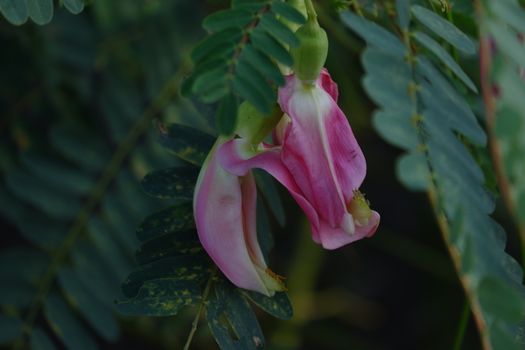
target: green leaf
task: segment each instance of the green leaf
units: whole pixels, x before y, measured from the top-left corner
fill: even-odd
[[[217,129],[220,134],[226,135],[230,135],[234,132],[236,125],[237,121],[237,117],[238,103],[237,98],[233,94],[229,94],[220,101],[217,111],[217,115],[216,119]]]
[[[508,288],[507,283],[493,277],[487,277],[482,280],[478,286],[480,303],[483,308],[500,319],[518,323],[523,317],[523,313],[525,309],[524,295],[518,294],[514,288]]]
[[[385,109],[406,111],[407,106],[410,106],[411,102],[408,92],[412,85],[411,74],[408,66],[402,57],[399,57],[383,51],[374,48],[366,50],[362,57],[363,64],[367,73],[363,81],[364,88],[374,101]]]
[[[22,321],[18,318],[0,315],[0,344],[4,344],[8,343],[16,338],[21,334],[22,328]]]
[[[437,56],[460,80],[464,82],[466,86],[476,93],[478,92],[477,88],[468,76],[464,72],[461,68],[450,55],[447,51],[446,51],[435,41],[427,35],[421,32],[414,32],[414,37],[418,42],[429,50]]]
[[[172,124],[167,129],[163,127],[160,130],[160,144],[167,148],[177,156],[186,161],[195,165],[200,166],[204,161],[214,142],[213,137],[196,129],[178,124]]]
[[[425,58],[421,57],[417,62],[416,69],[427,81],[431,83],[431,87],[426,86],[426,88],[421,90],[421,97],[429,104],[435,107],[444,118],[444,122],[451,127],[466,136],[477,145],[484,146],[487,142],[487,137],[483,129],[478,123],[476,117],[468,104],[463,97],[459,95],[453,87],[441,73]]]
[[[246,61],[240,61],[236,69],[236,73],[233,84],[235,91],[253,105],[263,114],[268,114],[271,112],[276,100],[276,94],[268,84],[264,76]]]
[[[196,75],[195,80],[192,86],[192,92],[198,95],[204,103],[212,103],[218,101],[229,93],[229,89],[227,77],[228,72],[226,66],[222,66],[219,64],[214,68]]]
[[[458,273],[472,303],[481,307],[472,309],[476,316],[492,326],[480,330],[482,336],[503,349],[518,349],[524,347],[520,338],[523,333],[525,306],[516,300],[523,297],[525,290],[522,284],[523,273],[518,263],[510,256],[505,253],[506,235],[503,229],[489,217],[495,207],[494,200],[485,187],[484,174],[466,146],[473,142],[483,147],[486,143],[486,136],[467,102],[441,72],[420,53],[410,60],[389,58],[387,53],[380,54],[376,48],[367,48],[363,56],[363,62],[367,75],[363,81],[370,95],[383,106],[384,110],[380,112],[398,116],[397,131],[392,132],[385,120],[394,121],[385,117],[377,118],[375,122],[390,141],[406,148],[409,152],[400,158],[397,165],[398,178],[410,189],[430,191],[433,206],[445,234],[445,241],[455,260]],[[416,134],[418,142],[395,141],[395,132],[402,136],[401,129],[407,129],[406,134]],[[402,89],[403,84],[390,83],[388,79],[398,80],[408,76],[408,89]],[[381,92],[378,83],[384,81],[383,88],[403,90]],[[394,100],[394,96],[408,103],[399,104]],[[407,114],[413,120],[407,122]],[[508,89],[514,93],[517,89]]]
[[[525,21],[523,20],[525,17],[525,10],[516,3],[509,1],[495,1],[490,4],[494,15],[502,19],[505,23],[510,25],[514,27],[518,32],[525,33]]]
[[[25,1],[15,0],[0,0],[0,10],[7,20],[11,23],[15,25],[20,25],[26,22],[28,18],[28,12],[27,7]]]
[[[137,236],[141,242],[145,242],[149,240],[157,238],[163,235],[191,229],[194,228],[193,213],[191,205],[186,203],[182,203],[165,209],[156,213],[152,214],[146,218],[144,220],[137,230]]]
[[[32,350],[55,350],[56,348],[52,341],[45,332],[40,329],[41,328],[37,328],[32,331],[31,335],[30,344]]]
[[[18,197],[34,205],[54,218],[61,219],[69,219],[74,217],[80,208],[81,204],[79,199],[68,194],[56,187],[39,179],[20,169],[16,169],[6,175],[6,181],[9,189]]]
[[[271,34],[277,39],[284,43],[289,45],[292,47],[296,47],[300,44],[299,40],[291,30],[287,26],[277,19],[275,17],[271,12],[264,14],[260,20],[259,24],[260,28],[266,31]]]
[[[99,300],[103,302],[108,302],[114,300],[119,293],[119,281],[126,276],[118,276],[109,268],[105,258],[92,244],[86,243],[78,243],[71,254],[75,271],[89,293],[94,296]]]
[[[63,3],[66,8],[72,13],[74,14],[78,14],[83,11],[84,7],[84,0],[63,0]]]
[[[305,24],[306,20],[302,13],[295,9],[295,8],[284,2],[278,1],[274,1],[271,6],[271,10],[277,14],[290,21],[299,24]]]
[[[53,0],[25,0],[27,4],[28,13],[34,22],[40,25],[46,24],[50,22],[53,16]]]
[[[106,305],[102,303],[86,290],[86,288],[73,269],[67,267],[63,267],[58,274],[58,279],[61,286],[71,303],[76,307],[91,326],[94,329],[106,340],[110,342],[114,342],[118,339],[119,333],[118,324],[111,311]]]
[[[435,33],[456,48],[468,55],[472,55],[476,52],[476,48],[470,38],[451,23],[445,19],[431,11],[419,5],[413,5],[411,8],[412,12],[417,19]]]
[[[27,283],[15,280],[3,280],[0,276],[0,284],[8,287],[0,289],[0,305],[10,307],[14,307],[18,309],[25,308],[29,306],[34,296],[34,287]]]
[[[419,143],[418,136],[412,124],[416,121],[413,120],[411,115],[412,111],[408,108],[405,110],[396,110],[390,109],[386,111],[382,110],[375,113],[372,122],[376,130],[385,140],[394,145],[407,150],[415,149]]]
[[[209,275],[209,260],[201,256],[186,256],[168,257],[160,260],[154,261],[146,265],[141,266],[140,269],[131,273],[123,284],[122,289],[124,293],[127,297],[134,297],[145,282],[162,278],[169,278],[181,282],[190,282],[198,285]]]
[[[164,258],[195,254],[202,252],[203,249],[195,230],[189,230],[185,231],[180,231],[175,233],[167,234],[151,240],[143,244],[137,252],[136,255],[137,261],[142,265],[150,263]]]
[[[283,76],[281,72],[277,66],[271,61],[271,59],[259,50],[255,48],[251,45],[247,45],[244,49],[240,57],[240,60],[247,60],[256,69],[264,76],[268,78],[280,86],[284,85],[285,81]]]
[[[410,4],[410,0],[396,0],[396,11],[398,18],[398,22],[401,28],[404,29],[408,29],[408,28],[410,21],[410,12],[409,8]]]
[[[205,18],[203,22],[203,27],[207,30],[211,32],[217,32],[229,28],[245,28],[253,19],[253,13],[244,9],[228,9],[226,10],[222,10],[214,13]]]
[[[85,329],[62,299],[56,295],[52,294],[47,299],[45,303],[44,314],[54,332],[67,348],[71,349],[86,350],[96,350],[97,346]]]
[[[92,135],[77,129],[57,126],[51,129],[50,137],[50,141],[53,147],[58,151],[66,158],[83,169],[89,171],[96,173],[100,172],[107,163],[110,151],[106,146],[103,140],[96,134]]]
[[[108,225],[102,221],[98,216],[90,220],[87,228],[89,236],[93,241],[98,250],[104,258],[108,266],[108,269],[112,271],[114,275],[123,278],[131,269],[133,265],[130,259],[121,248],[119,243],[114,233]]]
[[[238,29],[231,28],[212,34],[203,40],[192,50],[191,57],[194,63],[199,64],[211,58],[209,57],[215,57],[222,56],[221,52],[225,51],[223,47],[233,50],[242,37],[242,33]],[[197,66],[197,71],[199,70]]]
[[[262,349],[265,345],[265,340],[257,320],[247,301],[238,291],[226,282],[216,284],[215,295],[211,296],[206,307],[206,316],[210,330],[220,348],[224,350],[229,349],[241,349],[245,350],[256,349]]]
[[[415,191],[420,191],[428,189],[430,184],[430,176],[425,158],[422,154],[418,153],[409,154],[401,156],[397,162],[396,171],[397,175],[401,182],[408,188]]]
[[[267,33],[259,29],[255,29],[251,34],[251,39],[254,46],[256,48],[285,65],[291,67],[293,63],[293,60],[289,52],[273,37]]]
[[[16,280],[28,283],[29,284],[35,284],[46,270],[50,260],[48,256],[42,252],[34,248],[26,247],[14,247],[0,253],[0,280],[8,280],[12,281]],[[18,267],[15,269],[11,268],[14,266]]]
[[[145,192],[152,196],[162,199],[192,200],[196,181],[200,169],[190,166],[183,166],[154,171],[147,174],[142,181],[142,186]]]
[[[405,48],[402,42],[397,37],[378,25],[348,11],[345,11],[341,13],[340,17],[343,23],[359,35],[371,46],[389,53],[390,54],[397,57],[404,57],[405,52]]]
[[[525,67],[525,48],[519,40],[517,33],[509,29],[505,26],[500,24],[493,21],[489,21],[488,26],[492,36],[497,43],[499,49],[504,52],[508,57],[514,61],[514,63],[522,67]]]
[[[268,297],[262,294],[256,292],[248,291],[243,291],[244,294],[248,296],[248,298],[263,310],[268,313],[277,318],[281,319],[286,320],[290,319],[293,315],[293,311],[291,303],[286,293],[282,292],[278,292],[272,297]]]
[[[201,291],[199,287],[192,282],[178,280],[171,278],[164,278],[145,282],[136,296],[130,299],[117,301],[116,308],[123,314],[128,315],[153,316],[172,316],[177,314],[179,310],[185,306],[196,304],[201,301]]]
[[[31,174],[52,186],[56,188],[60,188],[63,192],[78,195],[84,195],[91,190],[94,185],[93,178],[73,167],[67,166],[63,163],[41,155],[32,153],[24,154],[21,158],[22,163]]]

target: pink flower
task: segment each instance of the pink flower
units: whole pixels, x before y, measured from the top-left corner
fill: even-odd
[[[366,161],[345,116],[337,104],[337,87],[325,69],[314,84],[305,84],[293,75],[287,77],[287,84],[279,90],[279,103],[286,114],[274,132],[277,145],[273,147],[259,145],[255,150],[246,140],[240,139],[232,140],[224,145],[219,152],[221,163],[227,170],[239,176],[247,174],[251,168],[258,167],[266,170],[287,188],[308,217],[311,224],[313,239],[327,249],[335,249],[352,242],[374,234],[381,218],[377,212],[370,210],[367,202],[358,190],[364,179],[366,172]]]
[[[207,158],[202,168],[197,181],[194,197],[194,216],[199,238],[204,248],[215,263],[228,279],[239,287],[259,292],[269,296],[273,295],[275,291],[283,291],[284,287],[279,277],[272,272],[267,266],[257,240],[256,223],[256,187],[253,175],[249,171],[239,177],[225,171],[219,163],[216,151],[227,139],[219,138]]]

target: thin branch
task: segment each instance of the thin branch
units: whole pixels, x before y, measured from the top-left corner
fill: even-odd
[[[192,323],[192,327],[189,334],[185,344],[183,350],[189,350],[192,341],[197,330],[198,324],[207,302],[210,290],[216,275],[216,270],[214,270],[208,280],[202,297],[202,301],[200,305],[197,313]]]
[[[468,300],[465,300],[463,308],[461,314],[460,318],[457,332],[453,347],[452,349],[455,350],[461,350],[462,348],[464,338],[466,330],[470,316],[470,309]]]

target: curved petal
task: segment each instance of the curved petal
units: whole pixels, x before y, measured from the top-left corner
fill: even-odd
[[[215,154],[215,148],[221,144],[219,140],[210,153],[199,175],[194,197],[194,215],[199,238],[204,248],[221,271],[236,285],[243,288],[260,292],[267,295],[273,293],[267,288],[260,275],[261,271],[265,271],[267,267],[257,241],[255,220],[256,204],[256,192],[255,183],[251,174],[241,178],[227,172],[221,167]]]
[[[322,220],[318,234],[319,236],[319,243],[326,249],[336,249],[353,242],[367,237],[371,237],[376,231],[380,221],[380,217],[378,213],[372,210],[372,215],[367,225],[362,227],[356,226],[354,235],[349,235],[341,228],[332,228],[324,222]]]
[[[335,102],[339,101],[338,100],[338,87],[336,83],[331,79],[331,77],[326,68],[323,68],[320,75],[319,79],[319,83],[322,88],[330,95]]]
[[[289,82],[295,84],[295,91],[282,108],[291,118],[291,123],[288,127],[282,148],[282,158],[285,165],[290,171],[307,200],[317,209],[319,215],[333,228],[338,227],[346,210],[346,205],[352,198],[354,189],[358,188],[363,181],[366,170],[366,162],[349,125],[343,113],[329,94],[318,86],[310,87],[299,85],[295,82]],[[285,95],[281,97],[280,102],[286,101]]]
[[[265,170],[284,186],[285,186],[290,193],[307,216],[313,227],[317,230],[319,226],[319,220],[317,212],[304,196],[288,170],[284,165],[281,159],[281,151],[280,147],[271,147],[256,151],[249,151],[251,146],[248,141],[241,139],[236,139],[228,142],[221,146],[218,151],[218,155],[221,165],[228,171],[238,176],[242,176],[246,174],[253,168],[259,168]]]

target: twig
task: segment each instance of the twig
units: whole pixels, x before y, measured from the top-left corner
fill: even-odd
[[[202,298],[202,301],[200,305],[197,313],[192,323],[192,327],[189,334],[185,344],[183,350],[189,350],[192,341],[197,330],[198,324],[208,298],[212,283],[214,279],[216,274],[216,269],[211,275],[207,282]]]
[[[452,349],[455,350],[461,350],[462,348],[463,341],[468,323],[470,316],[470,308],[468,300],[465,300],[464,304],[460,318],[457,332],[453,347]]]

